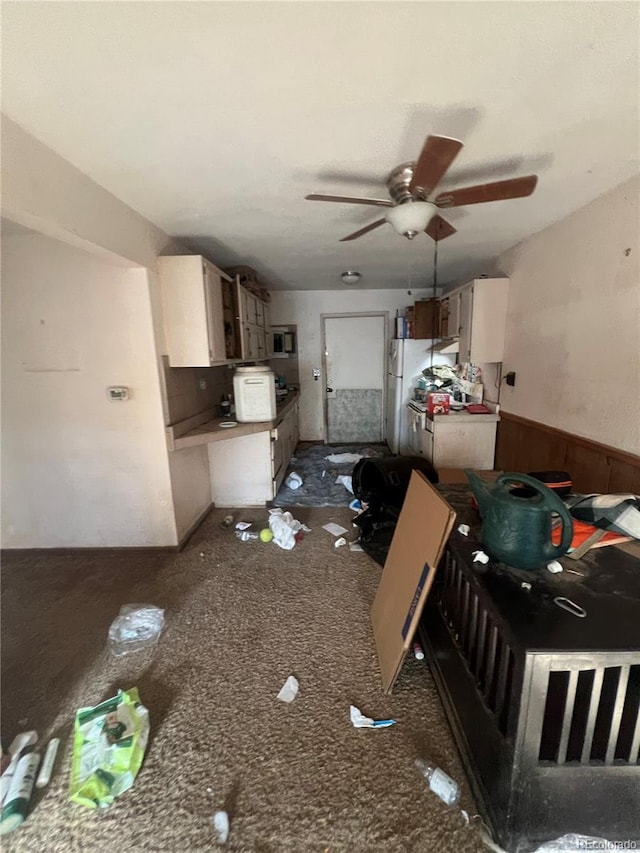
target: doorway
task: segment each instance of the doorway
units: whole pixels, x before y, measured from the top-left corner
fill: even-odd
[[[385,312],[362,314],[325,314],[321,316],[323,340],[325,388],[324,399],[325,441],[330,444],[359,443],[381,443],[384,437],[385,358],[387,331],[387,316]]]

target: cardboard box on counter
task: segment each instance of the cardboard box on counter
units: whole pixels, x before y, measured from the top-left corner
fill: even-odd
[[[427,396],[428,406],[427,410],[429,414],[448,414],[450,407],[450,396],[448,393],[436,392],[429,392]]]

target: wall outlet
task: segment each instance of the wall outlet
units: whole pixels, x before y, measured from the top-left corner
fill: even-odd
[[[505,381],[507,385],[511,386],[515,386],[516,377],[516,373],[514,372],[508,372],[505,376]]]

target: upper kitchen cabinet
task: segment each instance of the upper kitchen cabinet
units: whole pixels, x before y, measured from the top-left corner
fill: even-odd
[[[508,298],[509,278],[483,278],[474,280],[448,293],[444,298],[448,315],[448,336],[459,337],[459,349],[458,362],[463,363],[490,363],[503,361]]]
[[[167,351],[170,367],[206,367],[228,361],[225,332],[222,280],[230,281],[228,276],[200,255],[188,256],[167,256],[158,258],[161,287],[161,293]]]
[[[159,264],[164,324],[169,365],[173,367],[204,367],[232,362],[265,360],[271,355],[269,305],[242,285],[238,275],[231,277],[200,255],[159,257]]]
[[[267,302],[261,299],[242,285],[237,276],[236,281],[236,302],[238,309],[239,334],[242,354],[245,359],[258,360],[263,360],[271,356],[270,336],[270,307]]]

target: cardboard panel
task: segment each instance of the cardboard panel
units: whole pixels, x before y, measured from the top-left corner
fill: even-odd
[[[414,470],[394,534],[371,612],[373,627],[384,691],[391,691],[410,645],[445,545],[455,521],[455,512],[424,476],[421,472]]]

